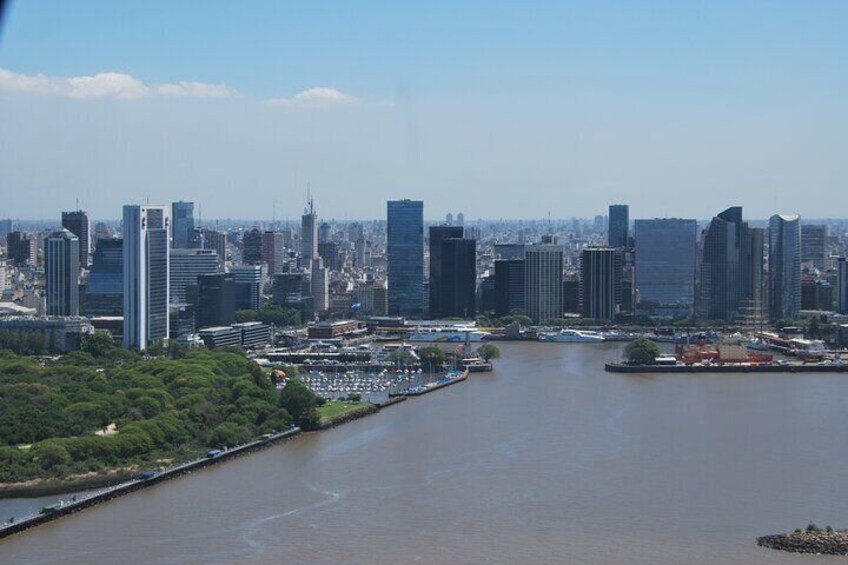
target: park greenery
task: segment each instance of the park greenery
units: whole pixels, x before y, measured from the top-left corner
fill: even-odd
[[[420,348],[417,352],[419,359],[424,370],[432,373],[443,367],[446,357],[445,353],[438,346],[432,345]]]
[[[660,354],[659,346],[652,341],[644,338],[640,338],[627,345],[626,352],[627,359],[630,363],[636,365],[648,365],[654,363],[656,359]]]
[[[85,341],[82,349],[49,363],[19,356],[9,351],[0,351],[0,482],[18,482],[36,478],[54,478],[134,465],[151,465],[159,459],[190,459],[213,447],[220,448],[244,443],[260,434],[284,430],[293,423],[308,427],[318,425],[318,400],[297,379],[290,379],[280,395],[264,370],[237,351],[199,349],[166,351],[164,356],[153,358],[120,349],[107,335],[96,334]]]

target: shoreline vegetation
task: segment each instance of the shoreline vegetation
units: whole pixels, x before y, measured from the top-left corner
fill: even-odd
[[[810,524],[805,530],[796,529],[793,533],[770,535],[757,538],[757,544],[762,547],[789,552],[810,554],[833,555],[848,555],[848,531],[844,530],[837,531],[828,525],[825,529],[821,529],[814,524]]]

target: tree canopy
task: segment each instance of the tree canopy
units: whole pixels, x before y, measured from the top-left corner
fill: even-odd
[[[644,338],[640,338],[630,343],[626,349],[626,353],[628,360],[631,364],[642,365],[648,365],[654,363],[656,358],[660,353],[659,347],[652,341]]]

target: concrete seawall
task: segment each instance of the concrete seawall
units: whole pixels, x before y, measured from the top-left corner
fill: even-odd
[[[62,517],[85,509],[107,501],[156,484],[173,479],[196,470],[223,462],[245,454],[277,444],[296,436],[302,431],[298,428],[293,428],[287,431],[224,451],[214,457],[208,457],[189,462],[163,471],[148,479],[139,479],[108,488],[91,496],[64,505],[52,511],[31,516],[0,528],[0,539]]]

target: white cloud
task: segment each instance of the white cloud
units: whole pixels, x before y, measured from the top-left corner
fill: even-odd
[[[290,99],[284,98],[275,98],[265,101],[266,105],[273,106],[324,108],[357,104],[357,99],[351,96],[345,94],[338,90],[326,87],[314,87],[300,92]]]
[[[49,77],[41,73],[34,75],[21,74],[0,68],[0,91],[17,93],[62,96],[77,99],[108,98],[130,100],[154,96],[208,98],[221,98],[237,96],[238,92],[223,84],[214,84],[185,81],[154,85],[149,85],[127,74],[112,72],[99,73],[91,76],[65,77]]]

